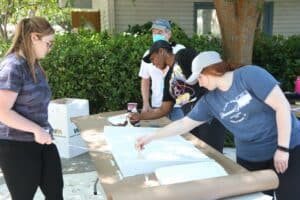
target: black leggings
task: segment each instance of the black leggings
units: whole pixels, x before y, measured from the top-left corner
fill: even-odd
[[[299,200],[300,196],[300,187],[299,189],[300,181],[300,145],[296,147],[290,152],[288,168],[286,172],[282,174],[277,174],[279,178],[279,186],[276,190],[276,194],[277,200]],[[250,162],[237,157],[237,162],[242,166],[251,171],[257,170],[268,169],[274,169],[273,160],[264,161],[260,162]],[[273,194],[273,191],[265,191],[264,193],[271,195]]]
[[[41,145],[35,142],[24,142],[4,140],[0,140],[0,166],[4,175],[4,178],[13,200],[32,200],[39,185],[47,200],[63,200],[63,183],[61,163],[57,149],[54,144],[48,145]]]
[[[223,151],[224,144],[225,140],[225,134],[226,130],[225,128],[218,120],[214,119],[209,123],[206,123],[199,126],[195,128],[191,131],[192,134],[202,140],[209,145],[218,151],[222,153]]]

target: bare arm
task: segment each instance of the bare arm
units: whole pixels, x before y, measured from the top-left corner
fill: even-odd
[[[146,112],[136,113],[130,113],[130,115],[129,116],[131,121],[134,122],[142,120],[148,120],[157,119],[166,116],[171,111],[174,104],[172,101],[164,101],[160,107],[156,109],[152,109]]]
[[[161,129],[159,129],[156,133],[151,136],[152,140],[170,136],[179,135],[183,134],[188,132],[194,128],[204,123],[205,122],[201,122],[193,120],[187,116],[170,124]]]
[[[265,102],[267,104],[275,110],[276,114],[276,120],[278,131],[278,145],[280,145],[288,148],[290,143],[291,126],[291,122],[290,105],[283,93],[279,87],[280,86],[275,86],[266,99]]]
[[[159,130],[153,134],[149,135],[143,136],[137,139],[136,146],[137,149],[139,150],[143,149],[145,145],[149,143],[153,140],[154,140],[170,136],[178,135],[183,134],[188,132],[197,126],[201,125],[202,124],[206,122],[201,122],[193,120],[188,117],[185,117],[181,119],[176,121],[175,121],[172,123]]]
[[[52,143],[52,140],[49,134],[44,131],[40,126],[24,117],[19,114],[13,110],[12,109],[18,95],[17,93],[12,91],[6,90],[0,90],[0,121],[6,125],[12,128],[20,130],[27,132],[30,132],[34,134],[36,142],[43,144],[48,144]]]
[[[291,133],[291,120],[290,107],[289,103],[285,97],[279,86],[275,86],[268,96],[267,97],[265,101],[266,104],[273,108],[276,113],[276,121],[278,132],[278,145],[288,148],[289,148]],[[288,168],[288,164],[289,154],[286,152],[281,151],[277,150],[274,157],[274,164],[277,172],[281,172],[282,173]]]
[[[174,103],[171,101],[164,101],[160,107],[156,109],[153,109],[147,112],[141,112],[139,117],[141,121],[142,120],[157,119],[165,116],[169,113],[170,113],[173,107]]]
[[[150,79],[148,78],[149,79],[142,78],[141,83],[141,91],[143,102],[143,106],[142,111],[145,112],[149,111],[151,108],[150,103],[149,105],[150,84]]]

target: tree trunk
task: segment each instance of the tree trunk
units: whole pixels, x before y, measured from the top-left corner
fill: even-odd
[[[2,29],[2,25],[0,23],[0,40],[5,40],[4,34],[4,30]]]
[[[222,38],[222,44],[224,52],[224,59],[229,62],[244,64],[252,64],[252,59],[253,47],[255,32],[259,16],[263,9],[264,0],[214,0],[214,3],[216,10],[220,26]]]
[[[0,23],[0,39],[4,41],[8,41],[7,25],[7,20],[5,19],[3,19],[3,23]]]
[[[0,39],[6,41],[8,41],[8,35],[7,30],[8,20],[11,15],[11,10],[14,9],[14,1],[10,0],[6,0],[8,1],[3,5],[1,5],[0,15],[1,13],[0,20]]]

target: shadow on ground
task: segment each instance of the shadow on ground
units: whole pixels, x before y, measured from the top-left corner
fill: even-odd
[[[79,173],[95,171],[95,168],[92,162],[91,161],[90,155],[88,153],[84,153],[84,154],[71,158],[67,159],[63,158],[61,159],[63,171],[63,174],[68,174]]]
[[[95,168],[92,162],[91,161],[90,155],[87,153],[85,153],[78,156],[71,158],[67,159],[63,158],[61,159],[63,171],[63,174],[75,174],[79,173],[90,172],[95,171]],[[4,180],[2,172],[0,167],[0,185],[3,184],[4,184]]]

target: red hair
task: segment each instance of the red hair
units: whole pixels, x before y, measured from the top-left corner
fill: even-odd
[[[231,64],[224,61],[218,63],[210,65],[204,68],[201,73],[206,75],[219,76],[223,76],[226,72],[235,70],[236,69],[242,66],[241,64]]]

